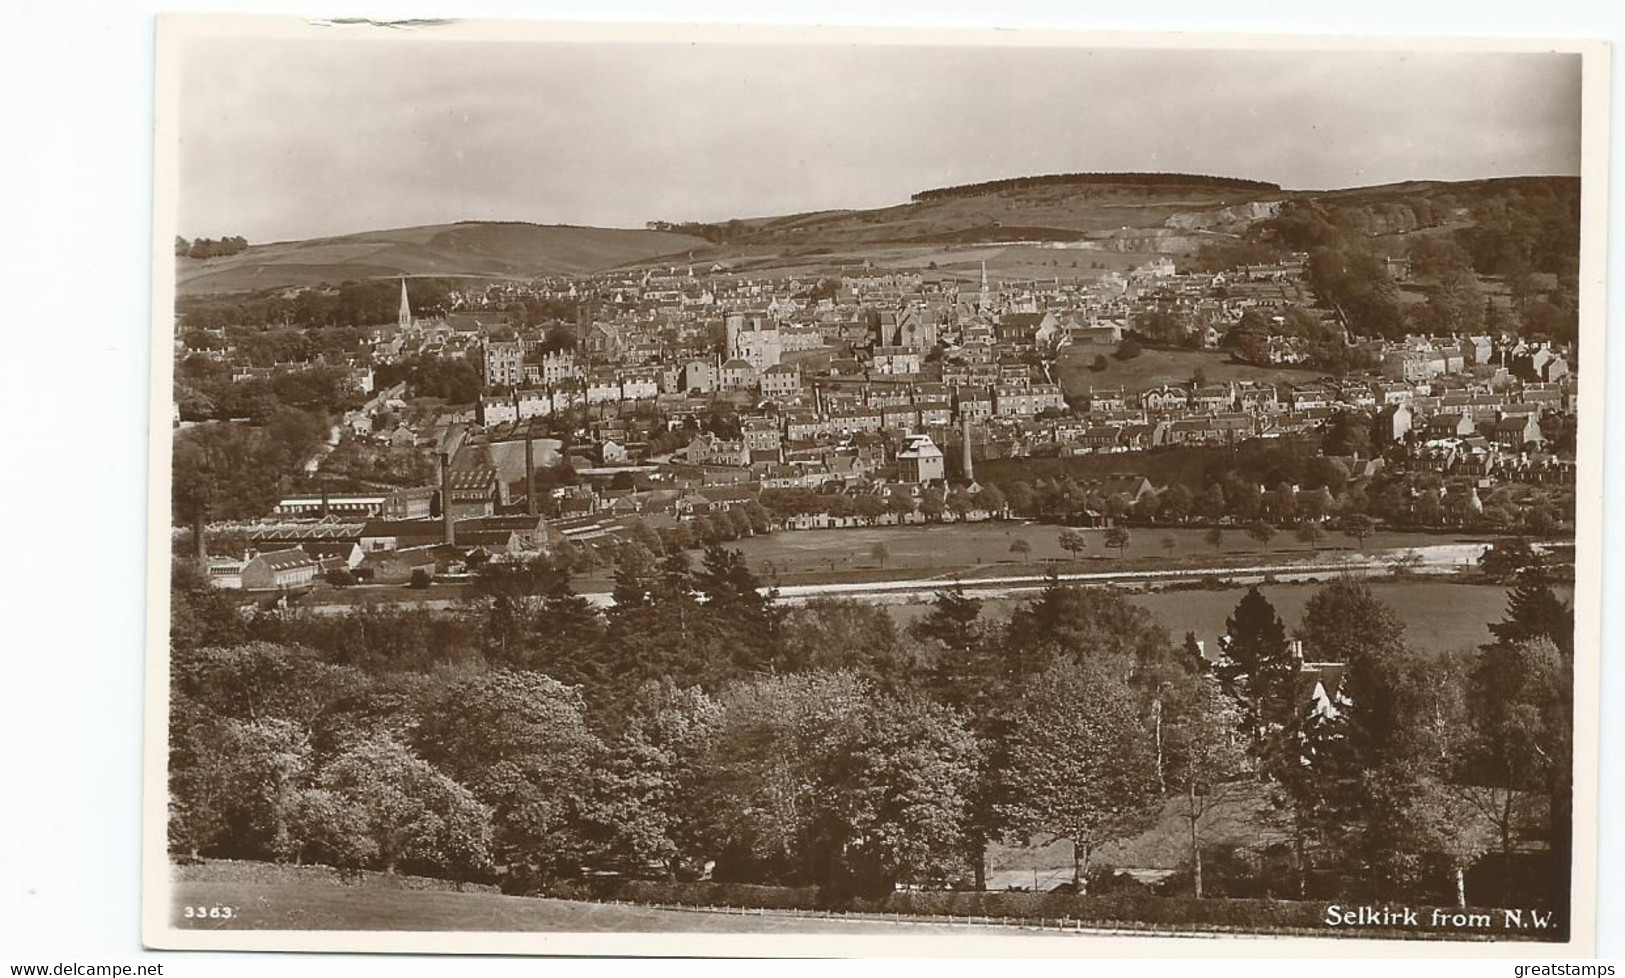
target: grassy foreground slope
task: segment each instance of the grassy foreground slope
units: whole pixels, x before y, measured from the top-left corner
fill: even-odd
[[[344,930],[502,932],[637,932],[834,931],[842,929],[835,921],[674,911],[484,893],[389,890],[314,881],[274,884],[198,882],[178,884],[175,895],[178,905],[235,906],[242,915],[233,921],[196,921],[175,917],[175,927],[262,930]]]
[[[321,930],[580,933],[587,932],[801,933],[891,934],[960,933],[991,929],[964,925],[899,923],[853,918],[819,918],[677,910],[504,895],[482,887],[458,892],[439,881],[389,877],[369,872],[359,881],[345,884],[327,867],[212,862],[200,867],[183,867],[172,891],[172,921],[175,928],[230,930]],[[194,919],[183,914],[186,907],[232,907],[232,919]]]

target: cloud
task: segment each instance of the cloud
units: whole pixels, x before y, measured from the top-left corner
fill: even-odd
[[[244,234],[255,242],[469,218],[637,227],[649,219],[714,219],[899,203],[925,187],[1031,173],[1079,170],[1170,170],[1264,178],[1292,188],[1325,188],[1397,181],[1579,171],[1579,56],[1568,55],[828,46],[649,45],[210,39],[185,50],[181,118],[181,229],[187,235]]]

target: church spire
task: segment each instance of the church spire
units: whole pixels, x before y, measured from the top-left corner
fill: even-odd
[[[404,329],[410,327],[412,323],[412,316],[409,303],[405,278],[403,274],[401,281],[401,291],[398,321],[399,326]]]

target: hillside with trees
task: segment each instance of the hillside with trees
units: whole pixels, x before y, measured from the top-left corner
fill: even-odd
[[[1507,328],[1531,337],[1571,343],[1577,336],[1579,233],[1579,181],[1557,177],[1435,186],[1415,193],[1348,193],[1288,202],[1276,217],[1257,226],[1249,236],[1284,249],[1309,252],[1308,279],[1321,303],[1338,312],[1356,334],[1396,338],[1410,332],[1433,334]],[[1409,258],[1413,280],[1402,288],[1423,293],[1423,303],[1406,302],[1386,259]],[[1503,283],[1511,301],[1506,305],[1489,302],[1481,284],[1490,278]]]
[[[247,239],[240,236],[224,236],[217,240],[205,238],[200,238],[190,241],[178,235],[175,240],[175,256],[196,259],[205,259],[228,256],[246,251],[249,246]]]
[[[1107,250],[1178,252],[1211,271],[1271,260],[1288,251],[1375,251],[1379,257],[1404,253],[1406,234],[1457,236],[1480,275],[1553,275],[1566,282],[1577,256],[1578,179],[1535,177],[1454,183],[1426,182],[1330,191],[1293,191],[1265,181],[1230,177],[1157,173],[1071,173],[1015,177],[919,191],[903,204],[866,210],[834,209],[787,215],[707,221],[650,219],[641,229],[618,229],[536,225],[519,222],[469,222],[258,245],[226,253],[221,243],[205,247],[212,258],[183,257],[177,270],[180,295],[196,295],[413,277],[524,279],[561,274],[581,275],[671,261],[771,267],[834,254],[860,263],[867,248],[1023,241],[1094,241]],[[1395,317],[1365,268],[1356,262],[1348,283],[1323,297],[1360,321],[1360,331],[1379,333]],[[1538,279],[1534,290],[1562,314],[1563,300]]]
[[[1150,188],[1193,188],[1235,190],[1254,192],[1278,193],[1283,188],[1273,183],[1229,177],[1159,172],[1134,173],[1130,172],[1082,172],[1009,178],[921,191],[912,195],[911,201],[918,202],[1040,188],[1111,185]]]

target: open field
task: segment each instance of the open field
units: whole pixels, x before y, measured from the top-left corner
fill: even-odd
[[[1074,558],[1059,547],[1059,526],[1021,521],[774,532],[728,544],[742,552],[762,581],[785,588],[894,583],[901,587],[916,583],[923,599],[932,586],[1010,577],[1039,577],[1053,570],[1060,574],[1123,574],[1268,566],[1286,569],[1301,563],[1324,564],[1352,560],[1382,561],[1387,553],[1427,547],[1433,564],[1471,564],[1470,554],[1492,538],[1474,535],[1380,532],[1367,538],[1363,553],[1350,538],[1332,532],[1318,548],[1309,548],[1282,532],[1266,546],[1250,539],[1240,529],[1226,528],[1220,547],[1208,545],[1200,528],[1136,528],[1122,553],[1104,547],[1104,530],[1084,529],[1085,550]],[[301,606],[332,612],[367,602],[415,604],[435,609],[448,609],[467,594],[466,584],[438,581],[426,590],[399,585],[319,588],[300,601]],[[613,567],[599,565],[572,580],[577,592],[605,600],[613,585]],[[1032,549],[1024,556],[1011,553],[1010,546],[1020,539]],[[888,551],[884,567],[872,551],[880,544]],[[895,594],[881,600],[907,601]]]
[[[922,570],[947,580],[981,574],[1042,574],[1052,567],[1061,572],[1172,568],[1184,563],[1208,566],[1230,562],[1286,562],[1317,557],[1324,559],[1361,553],[1354,539],[1329,531],[1317,550],[1296,541],[1284,530],[1267,545],[1251,540],[1240,527],[1223,529],[1223,542],[1217,549],[1205,542],[1205,528],[1131,528],[1129,544],[1121,554],[1104,546],[1105,530],[1083,529],[1086,547],[1076,560],[1059,546],[1060,525],[1013,520],[964,524],[788,531],[747,538],[728,545],[742,551],[758,574],[786,583],[816,583],[840,574],[842,579],[919,577]],[[1434,534],[1381,531],[1365,539],[1364,554],[1371,557],[1387,551],[1449,544],[1490,542],[1491,537],[1468,534]],[[871,551],[880,544],[889,552],[884,568]],[[1016,541],[1024,541],[1031,550],[1025,557],[1010,551]],[[1165,538],[1174,542],[1172,551],[1163,546]]]
[[[1414,650],[1441,651],[1478,646],[1492,639],[1487,623],[1502,620],[1506,607],[1507,589],[1496,585],[1429,580],[1379,581],[1370,584],[1375,595],[1393,608],[1405,624],[1407,641]],[[1239,588],[1220,591],[1170,591],[1134,595],[1131,599],[1152,611],[1177,640],[1186,630],[1195,631],[1199,638],[1210,642],[1223,632],[1225,619],[1231,614],[1245,590]],[[1315,586],[1311,584],[1271,584],[1261,587],[1290,631],[1301,621],[1303,609]],[[1572,588],[1556,587],[1559,596],[1571,601]]]
[[[1407,641],[1418,651],[1442,651],[1477,646],[1490,640],[1487,623],[1502,619],[1506,604],[1506,590],[1500,586],[1432,580],[1376,581],[1369,584],[1374,594],[1393,608],[1405,624]],[[1177,643],[1188,630],[1210,645],[1225,631],[1225,622],[1246,590],[1238,586],[1216,590],[1184,589],[1130,593],[1129,600],[1150,610]],[[1262,592],[1274,606],[1290,633],[1300,622],[1304,607],[1317,585],[1306,583],[1271,583],[1260,586]],[[928,612],[928,598],[916,602],[888,605],[895,619],[904,626]],[[1007,616],[1021,598],[993,598],[984,603],[984,615]]]
[[[1300,383],[1314,380],[1324,375],[1314,370],[1265,367],[1232,362],[1227,353],[1192,350],[1145,349],[1137,358],[1126,361],[1115,359],[1112,348],[1091,346],[1072,346],[1062,350],[1057,361],[1057,379],[1068,396],[1085,395],[1091,387],[1142,390],[1165,383],[1182,384],[1191,380],[1196,370],[1200,369],[1208,382],[1250,381]],[[1091,368],[1096,356],[1106,355],[1108,367],[1098,372]]]
[[[1377,596],[1393,607],[1405,623],[1408,642],[1418,651],[1440,651],[1477,646],[1489,640],[1487,624],[1502,618],[1506,603],[1506,590],[1499,585],[1418,579],[1409,581],[1377,580],[1369,584]],[[1246,589],[1239,585],[1212,589],[1190,588],[1130,591],[1128,599],[1150,610],[1177,643],[1188,630],[1209,644],[1224,632],[1225,622]],[[432,597],[404,588],[353,588],[342,592],[324,591],[300,606],[321,614],[344,613],[361,599],[402,603],[442,612],[455,606],[462,591],[449,589]],[[1316,586],[1313,582],[1268,582],[1261,587],[1290,631],[1299,623],[1304,606]],[[916,593],[850,594],[840,596],[884,604],[898,623],[904,627],[927,612],[932,592],[925,588]],[[1001,595],[984,598],[984,614],[991,617],[1006,616],[1042,584],[1036,583],[1005,589]],[[607,582],[578,583],[578,589],[600,606],[608,603]],[[1560,596],[1572,600],[1572,589],[1559,587]],[[337,604],[323,599],[336,594],[344,595]],[[942,578],[943,587],[952,579]]]
[[[1492,639],[1486,624],[1501,619],[1506,606],[1506,590],[1497,586],[1420,580],[1404,582],[1375,582],[1370,585],[1376,596],[1392,607],[1405,624],[1407,640],[1415,650],[1439,651],[1476,646]],[[1224,631],[1226,621],[1245,591],[1238,588],[1219,591],[1182,590],[1135,595],[1130,599],[1151,611],[1177,640],[1188,630],[1210,644]],[[1304,606],[1316,588],[1311,584],[1275,584],[1261,587],[1290,631],[1301,621]]]

